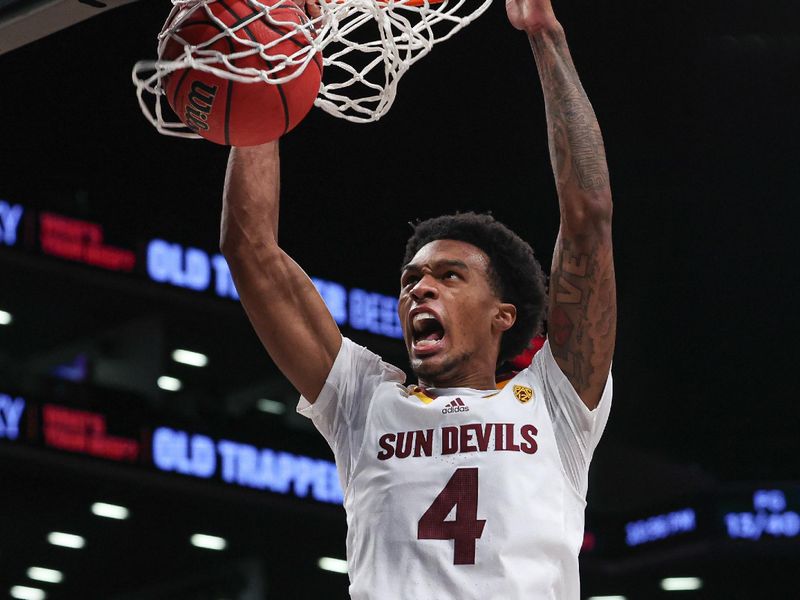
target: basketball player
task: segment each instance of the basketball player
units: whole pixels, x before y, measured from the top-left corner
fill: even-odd
[[[528,34],[544,93],[550,150],[562,216],[550,278],[549,303],[545,301],[544,278],[529,246],[490,216],[469,214],[442,217],[419,224],[408,243],[400,284],[398,311],[416,385],[406,386],[404,372],[342,336],[310,279],[278,245],[279,163],[277,143],[231,150],[224,194],[221,243],[248,316],[272,359],[303,396],[297,410],[311,419],[333,449],[345,497],[348,527],[347,554],[353,599],[474,599],[579,600],[578,553],[582,542],[588,465],[608,418],[611,401],[610,369],[615,339],[616,303],[611,237],[612,202],[600,128],[572,63],[563,31],[548,0],[506,0],[510,24]],[[505,383],[494,379],[498,364],[522,351],[539,328],[547,306],[548,340],[529,366]]]

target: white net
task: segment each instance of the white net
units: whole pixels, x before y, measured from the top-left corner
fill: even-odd
[[[165,80],[171,74],[187,68],[204,71],[229,80],[248,83],[282,84],[301,75],[318,54],[323,57],[323,77],[315,105],[334,116],[361,123],[378,120],[392,107],[400,78],[437,43],[448,39],[483,13],[493,0],[445,0],[439,3],[422,0],[319,0],[320,15],[312,19],[305,17],[291,0],[264,0],[172,0],[173,8],[158,38],[158,61],[139,61],[133,68],[133,78],[142,112],[162,134],[194,138],[199,136],[180,122],[166,119],[163,103]],[[194,46],[181,36],[187,25],[199,21],[212,24],[220,31],[214,37]],[[260,43],[253,38],[248,26],[259,20],[284,34],[268,43]],[[242,67],[243,59],[257,55],[263,60],[262,68]],[[223,10],[241,16],[228,25],[223,18]],[[285,52],[289,38],[293,52]]]

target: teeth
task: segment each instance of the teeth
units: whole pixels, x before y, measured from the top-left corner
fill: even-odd
[[[412,323],[416,324],[418,322],[424,319],[435,319],[435,317],[432,313],[426,312],[422,312],[415,315],[412,320]]]
[[[418,348],[432,345],[437,343],[441,340],[430,340],[427,339],[423,340],[416,341],[415,344]]]

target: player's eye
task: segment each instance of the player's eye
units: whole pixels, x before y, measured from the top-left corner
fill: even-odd
[[[448,271],[444,274],[443,279],[448,280],[454,280],[460,278],[459,274],[454,271]]]
[[[401,281],[401,287],[405,288],[415,284],[419,281],[419,277],[415,275],[405,275]]]

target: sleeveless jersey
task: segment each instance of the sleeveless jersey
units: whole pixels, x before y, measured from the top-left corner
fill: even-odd
[[[352,599],[475,600],[579,600],[578,555],[583,537],[586,486],[590,459],[607,421],[611,400],[611,376],[598,408],[589,412],[556,363],[547,342],[528,367],[496,390],[426,389],[403,386],[404,373],[346,338],[321,393],[313,406],[301,397],[298,412],[311,418],[334,452],[345,500],[348,527],[347,556]]]

